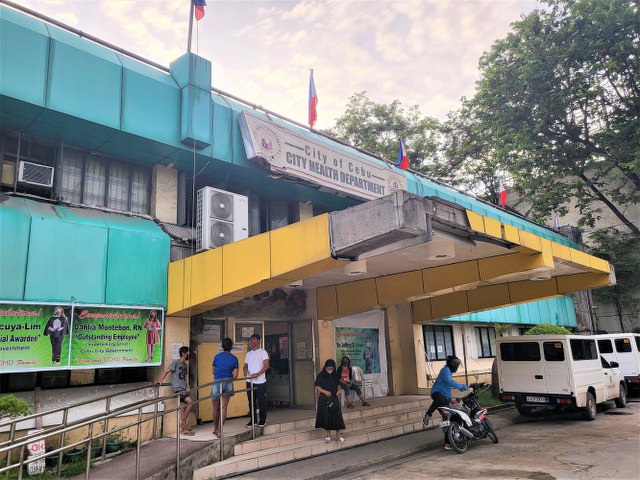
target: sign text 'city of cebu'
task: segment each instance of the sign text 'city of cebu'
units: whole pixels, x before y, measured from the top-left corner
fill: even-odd
[[[245,111],[240,114],[238,119],[245,148],[248,159],[268,164],[270,170],[280,175],[296,178],[327,188],[364,199],[373,199],[387,195],[398,189],[406,190],[407,184],[406,177],[391,166],[361,157],[317,141]]]

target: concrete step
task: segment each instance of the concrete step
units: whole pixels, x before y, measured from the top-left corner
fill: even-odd
[[[423,409],[423,415],[432,400],[428,397],[413,400],[413,401],[389,405],[375,405],[375,399],[370,407],[361,407],[358,400],[357,406],[353,409],[342,408],[343,417],[346,423],[364,416],[374,416],[384,414],[392,414],[395,412],[407,409]],[[275,424],[267,424],[262,430],[262,435],[268,435],[276,433],[303,430],[306,428],[314,428],[315,424],[315,417],[306,419]]]
[[[265,448],[241,454],[194,471],[193,480],[200,480],[218,478],[269,467],[342,449],[361,445],[418,431],[423,429],[421,416],[415,416],[402,421],[395,419],[393,423],[371,426],[358,429],[351,429],[344,435],[345,443],[334,442],[324,443],[324,431],[319,429],[321,437],[302,441],[297,441],[284,435],[278,445],[270,448]]]
[[[234,445],[234,455],[239,455],[282,445],[304,442],[311,440],[324,438],[324,430],[314,428],[315,422],[311,427],[306,426],[302,429],[291,431],[278,432],[262,436],[256,439]],[[414,407],[389,413],[380,413],[372,415],[365,411],[362,412],[362,416],[356,416],[352,418],[345,417],[346,431],[347,436],[350,432],[379,426],[392,425],[402,423],[411,420],[421,420],[424,414],[425,409],[422,407],[416,408]]]

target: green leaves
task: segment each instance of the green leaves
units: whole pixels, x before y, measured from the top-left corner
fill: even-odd
[[[438,146],[439,124],[436,119],[424,116],[420,112],[417,106],[405,107],[397,99],[389,104],[378,104],[368,98],[365,91],[354,94],[350,97],[344,114],[337,119],[335,128],[329,133],[377,155],[392,163],[396,163],[399,137],[403,139],[409,160],[410,168],[427,173],[437,170],[438,166],[436,161]]]

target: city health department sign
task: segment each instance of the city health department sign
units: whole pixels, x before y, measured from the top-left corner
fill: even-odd
[[[62,304],[42,304],[0,303],[0,373],[39,371],[51,369],[78,369],[152,365],[160,365],[162,359],[163,309],[147,307],[119,307]]]
[[[364,199],[373,199],[387,195],[398,189],[407,190],[407,178],[392,166],[375,162],[316,141],[311,138],[286,129],[272,122],[245,111],[239,115],[238,120],[247,156],[251,160],[268,165],[270,170],[280,175],[296,178],[323,187]]]

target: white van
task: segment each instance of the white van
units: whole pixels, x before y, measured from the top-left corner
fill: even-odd
[[[609,362],[617,362],[621,371],[625,378],[627,385],[627,391],[629,392],[633,389],[637,391],[640,390],[640,334],[628,333],[618,333],[616,334],[608,334],[596,335],[599,350],[601,355]]]
[[[616,364],[609,364],[599,353],[596,340],[593,336],[569,335],[525,335],[514,337],[498,337],[497,342],[497,363],[501,400],[515,402],[519,412],[524,415],[529,415],[535,407],[557,408],[564,407],[583,410],[584,419],[594,420],[596,416],[596,405],[613,399],[618,407],[626,407],[626,388],[623,376]]]

